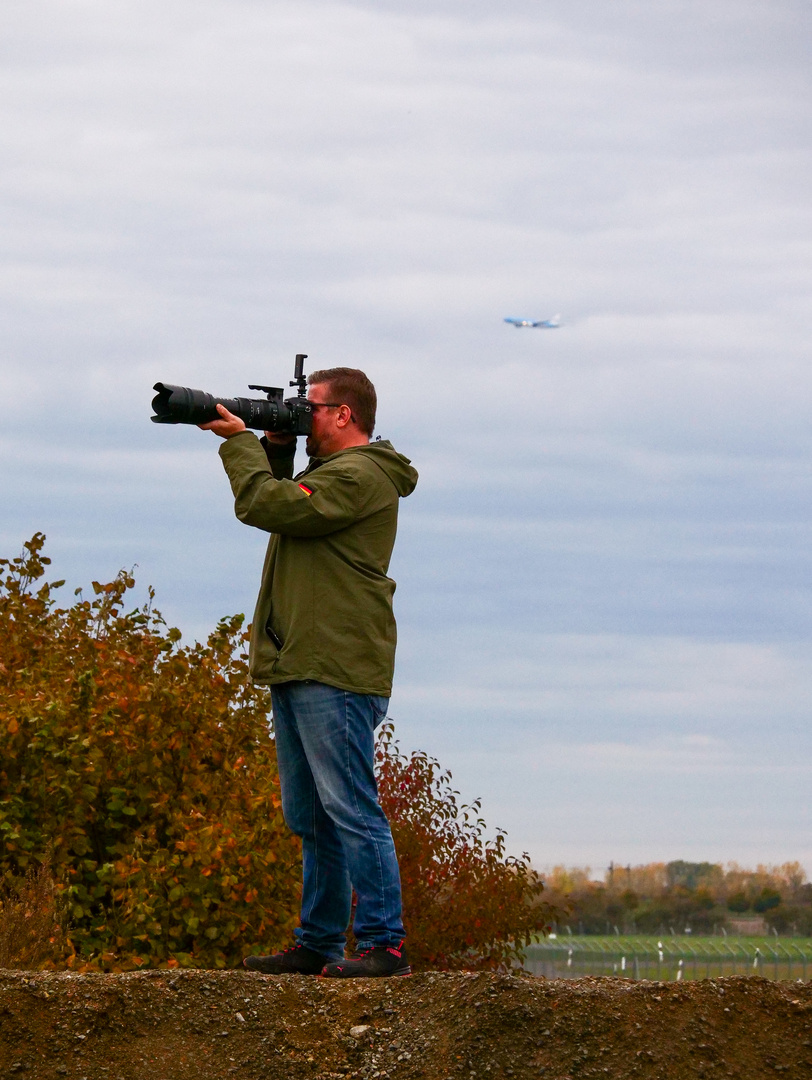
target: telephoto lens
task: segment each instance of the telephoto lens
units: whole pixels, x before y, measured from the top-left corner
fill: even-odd
[[[283,401],[281,388],[253,386],[249,388],[264,391],[268,395],[266,399],[218,397],[204,391],[158,382],[152,387],[158,392],[151,403],[155,414],[151,418],[154,423],[199,425],[221,418],[215,406],[222,403],[228,411],[242,419],[247,428],[300,435],[310,434],[312,419],[312,407],[304,397],[292,398]]]

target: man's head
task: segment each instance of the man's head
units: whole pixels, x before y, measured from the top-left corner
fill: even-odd
[[[340,450],[354,446],[367,444],[374,430],[377,400],[374,386],[363,372],[357,369],[339,367],[311,372],[308,378],[308,399],[313,407],[312,432],[307,438],[306,449],[310,457],[325,457]]]

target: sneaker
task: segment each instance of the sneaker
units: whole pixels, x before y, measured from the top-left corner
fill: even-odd
[[[364,950],[350,959],[327,963],[321,972],[322,976],[339,978],[405,976],[411,975],[411,968],[408,962],[402,941],[398,948],[378,946]]]
[[[260,956],[252,955],[245,958],[242,963],[247,970],[272,975],[289,974],[318,975],[324,967],[327,960],[325,956],[297,943],[281,952],[267,956]]]

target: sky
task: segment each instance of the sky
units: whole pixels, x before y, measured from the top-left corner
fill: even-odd
[[[238,523],[213,434],[149,423],[153,383],[160,380],[235,397],[253,383],[286,384],[297,352],[308,353],[305,370],[347,364],[364,368],[379,389],[378,432],[414,461],[421,482],[402,508],[394,559],[399,649],[391,713],[403,749],[424,749],[450,771],[463,802],[479,798],[489,830],[506,829],[508,851],[528,853],[537,867],[679,860],[775,864],[799,859],[812,874],[812,607],[810,294],[811,284],[812,11],[803,0],[556,0],[494,4],[473,0],[139,0],[6,0],[0,52],[0,387],[7,405],[0,438],[0,554],[8,558],[38,529],[67,592],[135,566],[138,598],[154,585],[158,606],[187,642],[206,636],[221,616],[252,611],[267,537]],[[503,317],[547,318],[560,312],[559,330],[513,329]]]

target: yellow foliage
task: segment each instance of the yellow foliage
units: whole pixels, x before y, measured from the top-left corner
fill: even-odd
[[[55,874],[72,912],[71,940],[80,969],[122,970],[144,965],[233,966],[251,943],[270,945],[286,943],[296,922],[300,875],[299,848],[282,821],[273,741],[268,730],[269,694],[249,683],[241,615],[221,621],[205,645],[179,646],[180,633],[167,627],[151,603],[125,613],[126,594],[135,582],[126,572],[107,584],[93,583],[94,601],[79,597],[69,609],[57,608],[51,592],[59,583],[38,585],[49,560],[42,555],[44,536],[36,533],[17,560],[0,560],[0,871],[13,884],[52,847]]]

